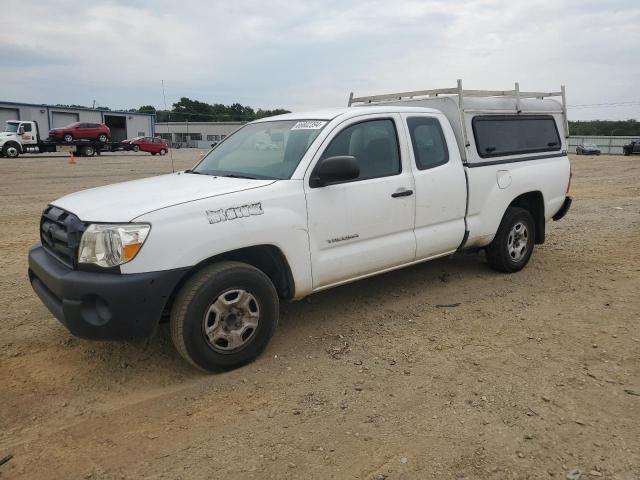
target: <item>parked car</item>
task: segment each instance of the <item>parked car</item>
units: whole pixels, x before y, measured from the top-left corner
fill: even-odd
[[[169,147],[165,140],[159,137],[134,137],[136,138],[122,141],[123,144],[130,146],[130,149],[136,152],[139,151],[148,152],[155,156],[157,154],[164,155],[169,151]]]
[[[595,144],[591,144],[587,143],[589,144],[578,145],[576,148],[576,154],[579,155],[599,155],[601,154],[601,150]]]
[[[640,139],[635,139],[637,140],[632,140],[630,143],[623,146],[623,154],[625,155],[640,154]]]
[[[52,129],[49,132],[50,138],[57,139],[61,139],[66,142],[70,142],[74,140],[97,140],[101,142],[107,142],[111,137],[111,131],[105,124],[77,122],[64,127]]]
[[[566,140],[566,118],[558,101],[534,98],[547,94],[531,92],[533,98],[493,97],[502,93],[463,97],[461,86],[457,95],[397,102],[399,94],[384,96],[393,105],[380,105],[363,96],[363,106],[275,116],[248,123],[223,141],[190,170],[80,191],[55,200],[45,208],[40,221],[40,244],[30,249],[28,274],[33,288],[48,309],[76,336],[97,339],[123,339],[152,336],[162,318],[169,318],[172,339],[179,353],[193,366],[208,371],[233,368],[253,360],[266,346],[277,327],[280,300],[298,300],[321,290],[465,250],[486,252],[487,263],[498,272],[513,273],[526,267],[536,244],[545,243],[546,222],[563,218],[570,208],[570,169]],[[258,139],[277,132],[283,140],[279,151],[257,148]],[[540,286],[532,278],[532,291]]]

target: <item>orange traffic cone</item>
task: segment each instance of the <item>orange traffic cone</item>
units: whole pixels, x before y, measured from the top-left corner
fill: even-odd
[[[70,152],[69,164],[76,164],[75,159],[74,152]]]

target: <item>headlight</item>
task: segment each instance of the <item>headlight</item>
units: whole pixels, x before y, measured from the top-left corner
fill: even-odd
[[[151,227],[147,224],[91,224],[83,234],[81,240],[79,250],[79,263],[86,263],[93,264],[103,267],[114,267],[131,261],[137,254],[142,247],[147,237]]]

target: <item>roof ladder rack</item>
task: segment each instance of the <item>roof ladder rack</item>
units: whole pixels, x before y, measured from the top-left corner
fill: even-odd
[[[369,96],[357,97],[351,91],[348,102],[348,106],[350,107],[356,104],[364,105],[409,99],[414,99],[417,97],[435,97],[441,95],[457,95],[465,146],[469,146],[464,118],[464,97],[494,97],[515,98],[516,104],[515,113],[521,113],[521,99],[528,98],[542,99],[552,97],[561,97],[561,104],[563,119],[565,130],[565,136],[569,136],[565,85],[562,85],[560,91],[552,92],[534,92],[520,91],[519,85],[516,81],[514,90],[464,90],[462,87],[462,80],[458,78],[456,87],[404,92]]]

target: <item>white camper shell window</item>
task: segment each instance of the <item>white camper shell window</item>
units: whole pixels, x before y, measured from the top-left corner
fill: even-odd
[[[485,158],[543,152],[558,151],[562,148],[557,126],[552,115],[487,115],[474,117],[472,122],[475,141],[479,157]]]

